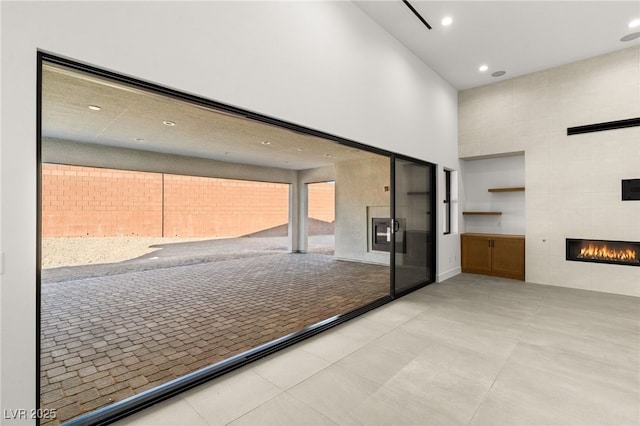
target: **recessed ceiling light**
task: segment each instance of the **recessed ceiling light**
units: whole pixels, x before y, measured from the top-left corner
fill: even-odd
[[[493,77],[500,77],[506,74],[506,71],[501,70],[499,71],[494,72],[490,75]]]
[[[640,32],[635,32],[626,35],[620,39],[620,41],[625,42],[634,40],[638,38],[640,38]]]
[[[324,154],[326,155],[324,156],[329,158],[334,156],[331,154]]]
[[[444,26],[448,26],[452,24],[452,18],[447,16],[442,19],[441,24]]]
[[[262,141],[261,144],[265,145],[269,145],[272,143],[268,141]]]
[[[87,107],[91,110],[96,111],[100,111],[101,109],[101,107],[96,105],[90,105]]]
[[[297,148],[296,151],[301,152],[303,152],[305,150],[301,148]]]
[[[175,126],[176,124],[175,122],[167,120],[166,120],[162,122],[164,125],[169,126]]]
[[[479,69],[480,72],[484,72],[488,70],[488,66],[483,64],[483,65],[480,66]]]
[[[628,25],[629,28],[635,28],[640,26],[640,19],[633,19]]]
[[[143,142],[146,140],[143,138],[135,138],[135,141],[139,142]]]

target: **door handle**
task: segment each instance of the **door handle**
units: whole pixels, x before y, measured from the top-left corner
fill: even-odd
[[[395,233],[399,231],[400,227],[400,225],[398,221],[394,219],[392,219],[393,228],[393,232]]]

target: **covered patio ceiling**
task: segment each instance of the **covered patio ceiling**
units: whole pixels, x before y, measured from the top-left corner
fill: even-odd
[[[44,63],[42,82],[42,137],[53,139],[216,160],[231,163],[295,170],[303,170],[331,166],[337,162],[369,158],[374,154],[352,147],[226,112],[175,98],[54,64]]]

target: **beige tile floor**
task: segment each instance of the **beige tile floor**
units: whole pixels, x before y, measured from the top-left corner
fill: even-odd
[[[120,421],[121,425],[442,425],[640,425],[640,299],[631,297],[538,285],[474,275],[462,274],[447,281],[429,286],[301,343]]]

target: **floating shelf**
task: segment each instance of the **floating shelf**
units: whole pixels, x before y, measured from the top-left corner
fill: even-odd
[[[471,211],[463,211],[463,215],[502,215],[502,212],[489,212]]]
[[[507,187],[505,188],[490,188],[489,187],[488,192],[518,192],[525,191],[525,187]]]

